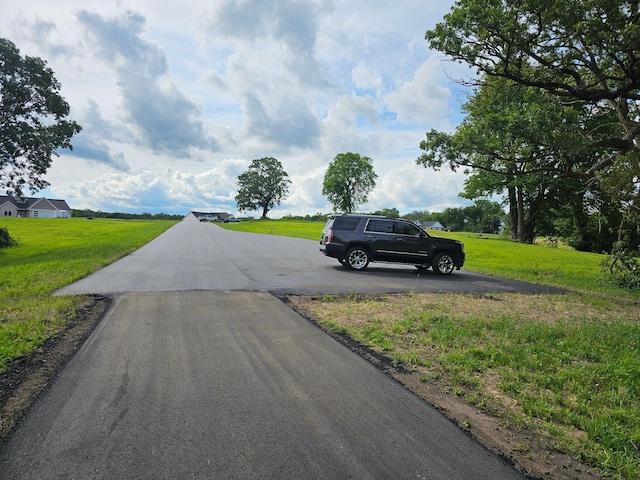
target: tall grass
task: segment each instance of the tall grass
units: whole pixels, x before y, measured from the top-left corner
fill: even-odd
[[[18,241],[18,245],[0,250],[0,372],[6,369],[7,364],[15,358],[29,353],[47,338],[59,331],[69,316],[73,315],[82,298],[73,297],[52,297],[51,293],[57,289],[79,279],[140,247],[173,225],[173,221],[150,221],[97,219],[92,221],[85,219],[37,219],[5,218],[0,222],[0,226],[7,228],[11,236]]]

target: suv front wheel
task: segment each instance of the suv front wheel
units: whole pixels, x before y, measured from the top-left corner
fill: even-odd
[[[369,254],[367,250],[361,247],[354,247],[349,249],[345,258],[345,262],[344,263],[346,267],[352,270],[364,270],[368,266],[370,259]]]
[[[453,258],[451,254],[446,252],[439,252],[434,258],[432,264],[432,268],[435,273],[444,275],[451,274],[455,267]]]

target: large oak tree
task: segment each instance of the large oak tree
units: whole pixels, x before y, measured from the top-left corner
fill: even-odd
[[[416,162],[425,166],[437,169],[447,164],[453,171],[462,168],[469,174],[462,196],[472,199],[500,195],[504,196],[508,205],[512,240],[530,244],[535,239],[537,223],[550,202],[559,202],[579,195],[584,188],[588,176],[584,173],[599,156],[598,151],[579,134],[582,109],[576,105],[569,107],[563,105],[554,97],[536,88],[514,85],[512,81],[491,76],[480,86],[463,106],[466,116],[453,134],[430,130],[420,145],[424,153]]]
[[[262,218],[266,218],[268,211],[281,203],[287,197],[290,181],[279,160],[271,157],[264,157],[252,161],[247,171],[240,175],[237,180],[238,192],[235,198],[238,207],[241,211],[262,209]]]
[[[359,204],[367,202],[369,193],[375,186],[376,175],[373,168],[372,159],[356,153],[349,152],[338,154],[330,164],[324,177],[322,194],[326,196],[336,210],[345,213],[353,213]]]
[[[604,193],[618,200],[627,213],[627,219],[637,218],[640,210],[640,9],[638,0],[586,0],[579,2],[571,0],[542,1],[537,0],[458,0],[445,19],[425,35],[431,46],[459,62],[466,63],[478,71],[478,84],[486,83],[491,78],[504,80],[507,88],[517,86],[547,93],[559,106],[579,113],[579,119],[568,126],[560,122],[554,129],[567,135],[567,142],[559,145],[562,155],[549,158],[561,161],[564,172],[554,168],[554,180],[564,176],[599,182]],[[586,156],[580,141],[573,141],[576,134],[589,143],[592,149]],[[531,108],[525,106],[523,120],[528,118]],[[540,149],[553,153],[544,143]],[[518,162],[525,158],[520,153]],[[537,182],[542,187],[548,184]]]
[[[58,149],[73,149],[70,141],[73,135],[81,131],[81,127],[76,122],[64,119],[69,115],[70,107],[60,93],[60,85],[53,72],[42,59],[28,56],[22,57],[17,47],[9,40],[0,37],[0,188],[5,188],[8,194],[22,195],[24,187],[36,192],[49,185],[43,178],[51,164],[53,155],[58,156]]]

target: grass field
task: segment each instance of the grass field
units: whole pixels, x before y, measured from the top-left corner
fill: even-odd
[[[391,359],[393,363],[419,372],[422,380],[460,397],[517,428],[525,428],[553,439],[554,448],[599,469],[611,478],[640,479],[640,294],[621,290],[609,283],[600,266],[603,256],[558,247],[516,244],[496,236],[440,232],[436,234],[464,241],[467,257],[465,269],[488,274],[565,288],[571,292],[561,295],[487,294],[483,295],[431,294],[386,295],[373,298],[355,295],[327,296],[311,303],[312,312],[328,330],[348,335]],[[256,220],[223,226],[229,229],[294,236],[319,240],[323,223]],[[515,447],[527,455],[528,445],[519,445]]]
[[[81,299],[74,297],[52,297],[51,293],[61,287],[79,279],[140,247],[175,223],[171,221],[106,220],[100,219],[89,221],[85,218],[71,219],[35,219],[5,218],[0,223],[0,227],[6,227],[12,237],[19,242],[18,246],[0,249],[0,372],[4,371],[9,362],[18,357],[29,353],[47,338],[59,331],[69,316],[73,315]]]
[[[598,266],[603,256],[540,245],[518,245],[496,237],[454,233],[442,234],[465,242],[467,259],[464,269],[565,288],[571,293],[552,295],[491,294],[483,295],[425,294],[388,295],[371,298],[356,295],[327,296],[314,302],[314,314],[328,329],[347,334],[392,359],[394,363],[420,373],[421,379],[469,402],[511,424],[551,437],[557,450],[567,453],[617,479],[640,479],[640,295],[621,290],[610,284]],[[0,222],[20,242],[19,246],[0,250],[0,372],[15,358],[30,352],[46,338],[58,331],[80,302],[76,297],[50,297],[52,292],[136,249],[171,226],[174,221],[5,219]],[[323,224],[318,222],[258,220],[222,225],[229,229],[319,240]],[[514,447],[526,453],[526,444]]]

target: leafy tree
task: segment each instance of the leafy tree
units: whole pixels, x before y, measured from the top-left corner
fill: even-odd
[[[582,133],[597,145],[606,146],[618,151],[640,151],[640,124],[638,120],[640,109],[640,59],[638,46],[640,42],[640,8],[637,0],[586,0],[579,2],[572,0],[557,0],[550,2],[535,0],[459,0],[452,9],[434,29],[427,31],[425,36],[431,47],[473,67],[482,74],[508,79],[519,85],[534,87],[546,91],[568,104],[577,102],[589,110],[591,117],[605,119],[601,124],[605,125],[612,116],[618,121],[612,128],[591,129],[586,124]],[[593,172],[607,168],[615,163],[616,155],[608,155],[592,167]]]
[[[372,161],[369,157],[361,156],[356,153],[347,152],[338,154],[330,164],[324,177],[322,194],[326,196],[336,210],[346,213],[353,213],[359,204],[368,202],[368,195],[375,186],[375,180],[377,176],[374,171]]]
[[[46,62],[39,58],[26,56],[23,58],[15,45],[7,39],[0,38],[0,188],[5,188],[8,194],[22,195],[23,186],[35,192],[49,185],[43,178],[51,164],[53,155],[59,156],[58,149],[73,149],[70,141],[73,135],[81,131],[81,127],[76,122],[65,120],[69,113],[69,105],[59,93],[60,85],[51,69],[46,66]]]
[[[565,105],[579,106],[583,113],[580,134],[595,147],[601,147],[600,154],[582,174],[601,183],[603,194],[619,201],[626,218],[620,229],[633,218],[639,207],[638,193],[640,189],[640,54],[640,8],[637,0],[598,0],[541,2],[537,0],[459,0],[442,22],[424,35],[433,49],[438,49],[455,60],[466,63],[483,75],[507,79],[517,84],[546,91]]]
[[[379,215],[383,216],[396,218],[400,217],[400,213],[398,209],[394,207],[392,208],[384,208],[380,210],[373,212],[374,215]]]
[[[9,234],[8,229],[4,227],[0,227],[0,248],[6,248],[12,246],[17,245],[17,241]]]
[[[481,199],[476,201],[474,205],[463,209],[465,217],[466,231],[481,233],[498,234],[502,228],[504,221],[504,211],[499,203]]]
[[[442,212],[435,215],[433,221],[439,221],[446,229],[454,231],[466,231],[467,227],[467,221],[463,208],[449,207]]]
[[[436,221],[432,219],[432,215],[430,212],[426,211],[414,211],[404,216],[404,218],[414,221],[421,221],[419,222],[428,221]]]
[[[276,159],[271,157],[264,157],[252,161],[247,171],[239,175],[237,183],[238,189],[238,193],[235,198],[239,209],[242,211],[251,210],[262,210],[262,218],[266,218],[268,211],[281,203],[287,197],[290,181],[280,162]]]
[[[419,146],[425,152],[416,162],[437,170],[447,164],[453,171],[463,167],[470,175],[465,184],[465,190],[461,196],[471,199],[503,194],[509,206],[509,222],[513,241],[533,243],[541,217],[551,203],[576,195],[580,188],[575,185],[581,179],[585,180],[590,176],[584,172],[600,159],[598,151],[584,139],[579,130],[583,118],[581,106],[565,106],[545,92],[535,88],[515,85],[512,81],[496,77],[488,77],[474,90],[474,94],[463,107],[467,115],[452,135],[431,130]]]

